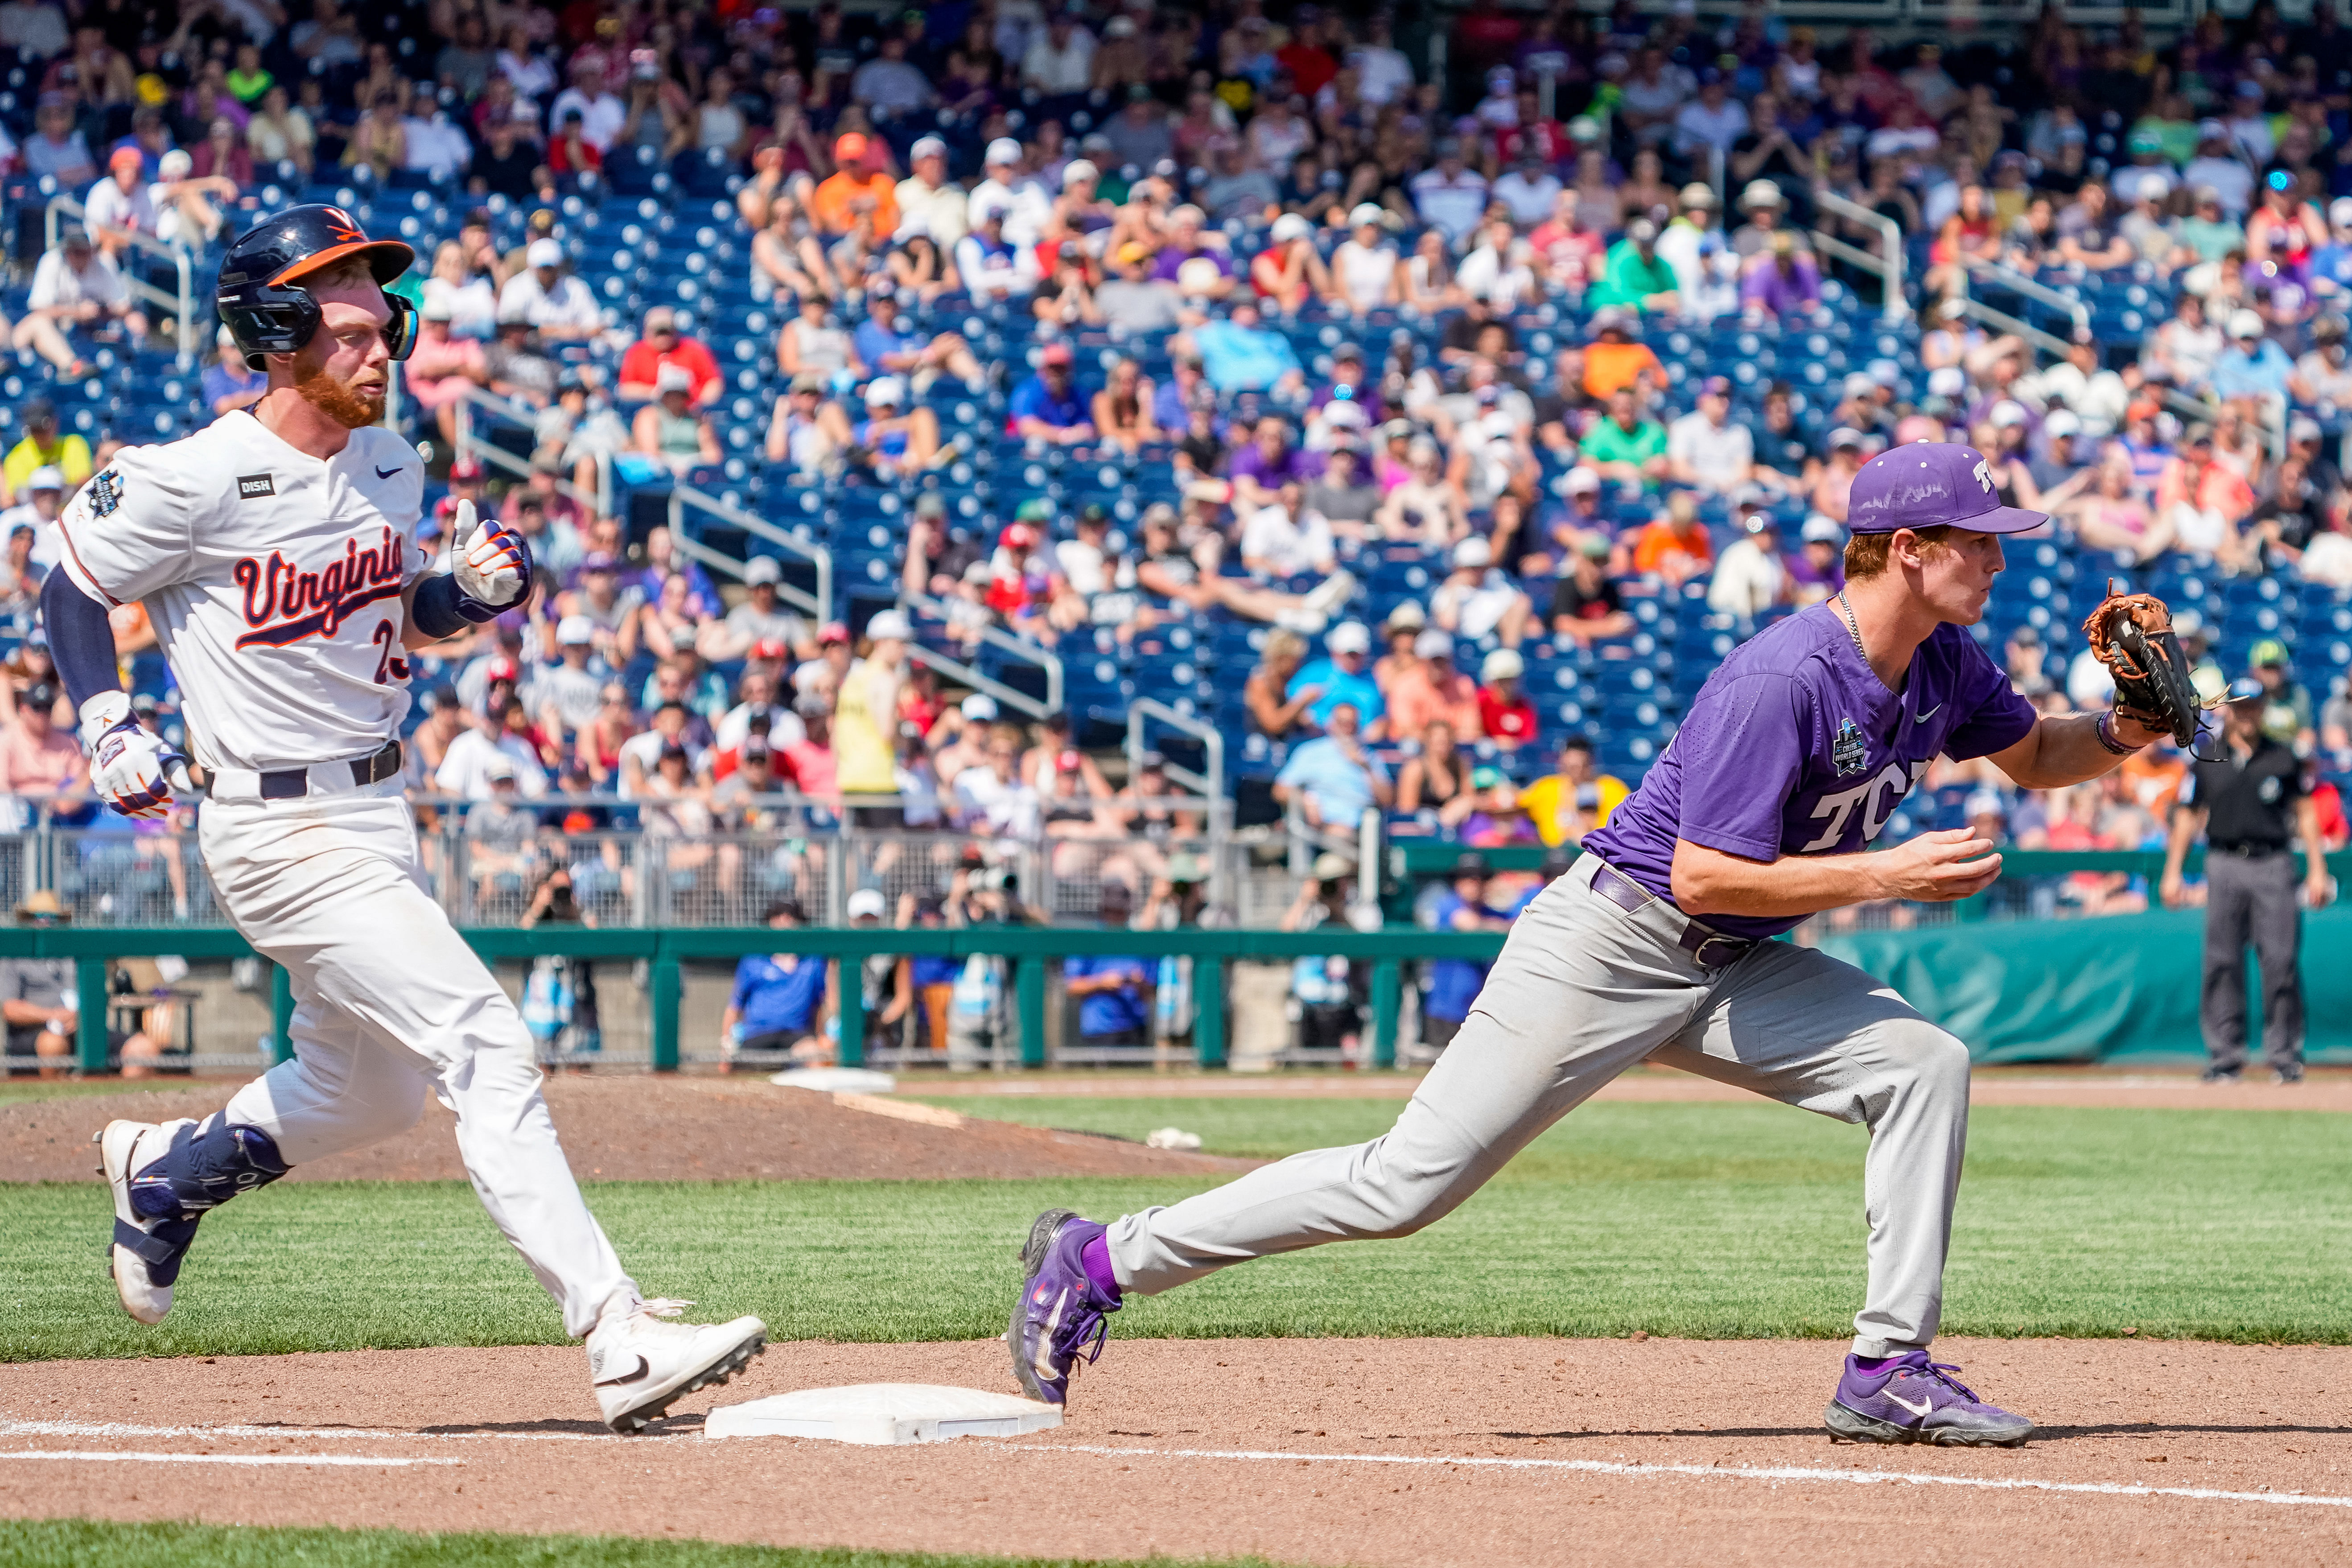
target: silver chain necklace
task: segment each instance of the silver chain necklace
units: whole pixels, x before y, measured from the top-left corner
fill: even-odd
[[[1858,626],[1844,592],[1841,590],[1836,598],[1849,631],[1849,635],[1857,652],[1863,658],[1866,665],[1869,661],[1869,657],[1859,633]]]

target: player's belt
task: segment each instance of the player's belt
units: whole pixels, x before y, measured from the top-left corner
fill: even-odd
[[[401,742],[394,739],[373,755],[348,762],[320,764],[316,768],[299,768],[258,773],[258,795],[264,800],[302,798],[310,793],[310,774],[320,773],[323,787],[331,790],[369,785],[397,776],[403,768],[404,753]],[[335,775],[347,769],[352,783],[347,787]]]
[[[1705,968],[1722,968],[1743,956],[1757,944],[1754,940],[1726,935],[1686,917],[1676,943]],[[1594,892],[1631,915],[1655,902],[1673,910],[1671,902],[1658,897],[1620,870],[1603,861],[1598,863],[1590,885]]]

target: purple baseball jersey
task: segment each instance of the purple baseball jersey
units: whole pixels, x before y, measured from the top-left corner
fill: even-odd
[[[1751,860],[1770,862],[1785,855],[1851,853],[1869,846],[1938,753],[1963,760],[2002,751],[2031,732],[2038,714],[1962,626],[1943,624],[1916,649],[1902,692],[1888,691],[1856,649],[1834,602],[1810,607],[1772,626],[1736,650],[1704,685],[1675,736],[1637,790],[1584,845],[1652,892],[1669,900],[1671,865],[1677,838]],[[1795,926],[1801,917],[1753,918],[1709,915],[1705,923],[1733,936],[1768,938]]]

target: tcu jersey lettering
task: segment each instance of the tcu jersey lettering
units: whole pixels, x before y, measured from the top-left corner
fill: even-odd
[[[422,466],[407,444],[383,428],[357,429],[341,453],[322,461],[290,446],[240,411],[175,444],[125,449],[68,505],[58,523],[62,567],[82,589],[112,604],[143,603],[183,690],[192,752],[206,766],[272,770],[367,755],[394,736],[409,705],[401,593],[426,564],[412,543],[422,500]]]
[[[2036,712],[1965,629],[1943,624],[1917,647],[1899,691],[1890,689],[1862,658],[1835,605],[1822,604],[1776,623],[1734,651],[1694,700],[1682,725],[1641,786],[1586,845],[1652,891],[1671,898],[1671,867],[1677,839],[1763,863],[1789,855],[1848,854],[1872,847],[1939,753],[1959,761],[2000,751],[2026,736]],[[1719,916],[1707,923],[1735,936],[1769,937],[1795,925],[1796,919]]]

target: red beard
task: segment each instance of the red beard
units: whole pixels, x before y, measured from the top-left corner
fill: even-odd
[[[307,374],[297,374],[296,391],[324,415],[351,430],[379,424],[386,407],[383,391],[359,388],[329,372],[322,366]]]

